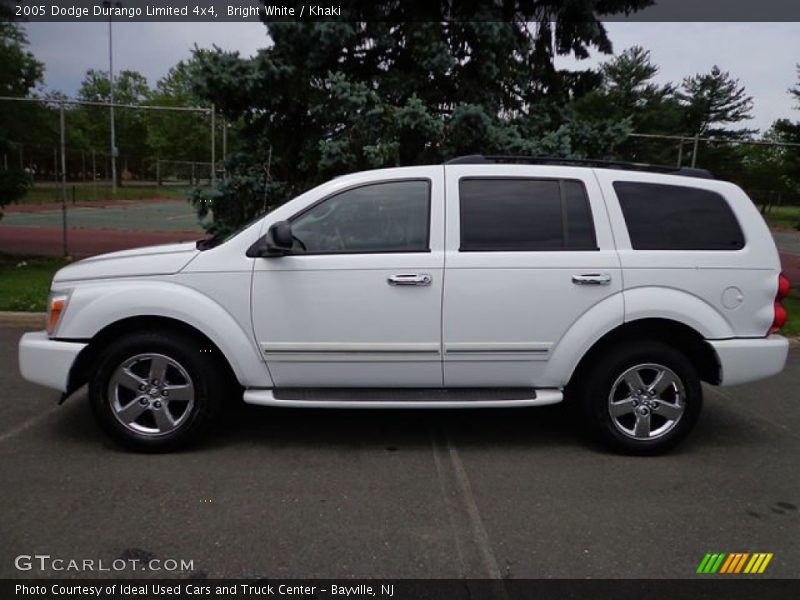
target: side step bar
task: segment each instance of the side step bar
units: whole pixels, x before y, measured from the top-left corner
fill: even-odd
[[[275,388],[271,389],[249,389],[244,391],[244,401],[250,404],[273,406],[319,408],[385,408],[389,409],[521,407],[549,405],[561,402],[563,398],[562,391],[555,389],[511,388],[409,388],[383,389],[361,388]]]

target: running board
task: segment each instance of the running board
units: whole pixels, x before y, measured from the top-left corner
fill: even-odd
[[[511,388],[392,388],[276,388],[272,389],[249,389],[244,391],[244,402],[251,404],[271,406],[322,408],[389,408],[485,408],[541,406],[562,402],[562,391],[555,389]]]

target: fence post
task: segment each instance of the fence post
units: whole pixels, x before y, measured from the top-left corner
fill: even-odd
[[[679,169],[682,165],[683,157],[683,153],[684,139],[682,136],[680,139],[678,150],[678,155],[677,166]]]
[[[96,159],[96,155],[95,150],[92,150],[92,172],[93,192],[92,196],[94,200],[96,200],[97,192],[97,176]]]
[[[113,53],[112,22],[111,16],[109,16],[109,77],[110,91],[109,98],[110,120],[110,136],[111,158],[112,188],[112,196],[115,196],[117,191],[117,173],[116,162],[117,152],[115,134],[115,120],[114,105],[115,101],[114,86]]]
[[[227,160],[227,136],[228,126],[227,119],[223,118],[222,138],[223,170],[223,179],[227,179],[227,170],[226,166]]]
[[[211,113],[210,117],[211,125],[211,185],[214,186],[216,177],[215,168],[215,108],[213,103],[211,106]]]
[[[696,167],[699,141],[699,134],[695,134],[694,139],[692,157],[691,167],[694,168]]]
[[[64,103],[60,102],[60,133],[61,155],[61,187],[62,209],[62,236],[63,256],[68,256],[67,237],[67,231],[66,180],[66,167],[65,144],[65,118]]]

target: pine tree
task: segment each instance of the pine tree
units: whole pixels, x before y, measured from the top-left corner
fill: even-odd
[[[42,80],[44,67],[27,49],[28,41],[23,30],[15,23],[10,20],[11,16],[6,6],[0,6],[0,95],[20,97],[27,97]],[[32,121],[32,115],[40,113],[40,108],[30,103],[5,101],[0,112],[0,155],[7,155],[12,151],[16,153],[26,134],[26,124]],[[0,169],[0,208],[23,197],[31,184],[31,180],[24,170],[12,162],[9,168]]]
[[[724,135],[749,133],[753,130],[741,129],[737,131],[728,130],[726,127],[752,118],[753,98],[746,94],[744,86],[740,85],[739,80],[735,78],[715,65],[709,74],[699,74],[684,79],[679,97],[686,109],[686,127],[688,132],[699,134],[711,134]]]
[[[430,20],[421,22],[418,8],[397,0],[379,3],[385,21],[370,20],[366,3],[343,3],[347,22],[268,22],[267,27],[272,44],[251,60],[221,50],[196,55],[195,94],[220,108],[239,128],[242,153],[231,157],[228,172],[232,175],[209,194],[194,195],[201,212],[213,205],[215,232],[228,230],[265,207],[271,207],[331,176],[367,168],[437,162],[460,153],[495,153],[583,155],[597,151],[605,152],[628,134],[627,124],[607,122],[589,125],[576,122],[565,106],[571,98],[592,88],[592,76],[566,76],[554,68],[554,53],[587,57],[590,47],[609,52],[612,46],[594,11],[602,9],[605,14],[635,10],[649,4],[649,0],[578,0],[568,3],[533,0],[496,3],[433,1],[424,5]]]

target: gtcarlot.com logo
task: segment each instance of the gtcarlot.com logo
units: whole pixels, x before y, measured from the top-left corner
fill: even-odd
[[[99,558],[63,558],[42,554],[18,555],[14,561],[15,568],[20,571],[48,571],[89,572],[150,571],[189,572],[194,569],[193,560],[176,559],[170,558],[162,559],[150,557],[146,558],[118,558],[110,561]]]
[[[697,574],[763,574],[773,557],[773,553],[750,553],[742,552],[740,553],[707,553],[696,570]]]

